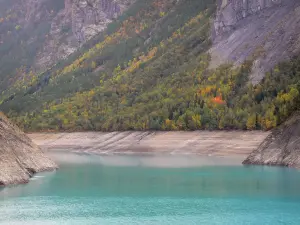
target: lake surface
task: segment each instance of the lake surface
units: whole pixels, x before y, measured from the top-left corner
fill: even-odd
[[[300,172],[294,169],[262,167],[245,167],[238,165],[233,161],[209,158],[205,159],[191,156],[139,157],[128,156],[120,157],[106,157],[82,155],[70,155],[62,154],[56,157],[60,164],[60,170],[50,173],[39,174],[33,178],[29,184],[0,189],[0,224],[18,224],[22,225],[49,224],[75,225],[80,224],[127,224],[138,224],[145,225],[149,224],[168,225],[186,224],[221,225],[271,225],[300,224]]]

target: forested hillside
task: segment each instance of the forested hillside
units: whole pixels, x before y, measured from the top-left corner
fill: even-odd
[[[86,42],[106,28],[108,24],[125,10],[135,0],[88,0],[84,1],[80,0],[43,0],[39,1],[33,0],[0,0],[0,87],[1,93],[13,84],[25,78],[27,74],[34,76],[41,73],[61,60],[66,58]]]
[[[45,40],[50,29],[50,21],[64,5],[63,1],[59,0],[54,0],[45,5],[41,8],[39,8],[36,16],[38,20],[38,23],[26,10],[26,1],[12,0],[0,0],[0,94],[24,75],[24,73],[30,73],[35,57],[38,52],[39,48],[41,48]]]
[[[271,129],[281,123],[295,110],[299,107],[300,75],[300,56],[281,63],[268,72],[259,84],[249,82],[253,62],[264,53],[260,48],[241,65],[224,64],[214,69],[210,67],[211,58],[208,51],[212,45],[211,32],[212,21],[216,15],[217,3],[213,0],[137,0],[125,13],[109,25],[106,30],[89,41],[67,59],[59,62],[41,74],[30,71],[12,83],[0,96],[0,109],[7,113],[17,123],[28,131],[45,130],[99,130],[103,131],[126,130],[185,130],[208,129]],[[4,72],[0,72],[1,79],[7,79]]]

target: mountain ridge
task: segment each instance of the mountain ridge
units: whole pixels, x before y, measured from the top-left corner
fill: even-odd
[[[90,0],[86,1],[78,0],[44,0],[40,1],[30,0],[31,1],[15,0],[10,1],[4,0],[0,3],[4,6],[0,10],[0,51],[1,55],[7,55],[0,60],[4,63],[0,66],[5,68],[0,73],[7,73],[12,76],[9,81],[2,79],[0,84],[0,88],[4,89],[6,85],[10,85],[17,79],[30,71],[38,73],[41,72],[57,63],[58,61],[66,58],[77,50],[80,46],[106,28],[108,24],[124,11],[134,0],[119,1],[117,0]],[[4,64],[6,61],[13,65],[10,67]]]
[[[264,16],[271,21],[275,20],[269,15],[274,12],[291,14],[291,18],[298,18],[297,14],[300,4],[296,1],[281,1],[274,4],[266,0],[263,8],[263,1],[247,1],[248,10],[241,12],[245,19],[235,20],[230,29],[223,30],[212,40],[213,35],[210,31],[219,27],[220,18],[224,18],[228,8],[236,9],[238,1],[216,1],[208,0],[199,2],[192,0],[179,1],[167,0],[158,0],[148,1],[140,0],[133,3],[125,13],[109,25],[107,29],[87,42],[76,52],[43,73],[38,74],[29,72],[2,94],[0,108],[10,115],[16,122],[27,130],[99,130],[104,131],[127,130],[184,130],[207,129],[272,129],[285,121],[297,106],[299,96],[297,44],[293,54],[288,54],[287,62],[279,63],[281,58],[275,57],[266,69],[266,74],[262,71],[253,78],[259,60],[264,60],[274,53],[258,43],[248,43],[250,51],[245,48],[249,34],[243,35],[242,31],[261,21]],[[222,52],[226,60],[219,65],[214,57],[218,51]],[[273,27],[266,26],[261,38],[265,38],[265,33],[273,33]],[[229,41],[237,38],[241,40],[236,47]],[[231,10],[229,16],[236,18],[237,13]],[[290,29],[296,38],[298,29]],[[255,6],[257,10],[253,14],[249,11]],[[229,59],[233,57],[239,57],[233,63]],[[276,54],[282,50],[276,45]],[[277,44],[276,40],[266,43]],[[297,20],[293,25],[298,26]],[[213,64],[218,65],[211,68]]]
[[[0,108],[17,124],[27,131],[150,131],[156,130],[171,131],[200,130],[273,130],[271,134],[260,147],[250,155],[244,164],[262,164],[298,167],[298,149],[299,129],[298,122],[290,123],[288,118],[300,109],[300,2],[296,0],[200,0],[139,0],[133,1],[91,0],[65,1],[63,5],[50,0],[22,2],[37,5],[27,11],[18,10],[22,5],[14,5],[18,0],[9,1],[1,0],[0,4],[5,5],[0,12],[6,16],[0,19],[0,90]]]

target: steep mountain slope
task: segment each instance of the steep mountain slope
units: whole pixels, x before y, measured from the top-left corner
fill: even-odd
[[[24,75],[31,71],[39,73],[77,50],[81,45],[104,29],[110,22],[124,11],[134,0],[127,0],[123,1],[111,0],[43,0],[38,1],[34,0],[0,0],[0,88],[1,92],[16,81],[23,79]]]
[[[69,0],[65,0],[65,6],[63,10],[61,10],[51,22],[51,28],[42,49],[40,49],[36,58],[35,68],[44,69],[52,65],[62,59],[67,57],[78,49],[84,43],[105,29],[109,23],[122,13],[135,0],[86,0],[82,1],[76,0],[75,1]]]
[[[224,63],[231,63],[239,65],[249,58],[255,55],[255,59],[250,78],[251,81],[256,84],[260,82],[264,76],[264,74],[274,67],[277,63],[285,60],[289,60],[291,56],[297,54],[300,48],[300,2],[296,0],[265,0],[229,1],[224,0],[220,3],[218,12],[214,24],[215,42],[210,52],[212,56],[211,67],[217,67]]]
[[[0,178],[0,185],[4,185],[22,183],[28,182],[29,178],[35,173],[43,171],[56,169],[57,165],[45,156],[37,146],[21,131],[16,127],[10,123],[4,115],[0,114]]]
[[[22,77],[23,73],[30,71],[31,67],[34,63],[37,52],[43,45],[46,36],[51,26],[51,20],[63,6],[60,0],[51,1],[51,4],[44,4],[46,1],[31,1],[11,0],[13,1],[1,0],[0,19],[0,78],[0,90],[3,91],[11,84]]]
[[[300,168],[300,113],[297,112],[287,121],[279,127],[274,130],[266,139],[260,146],[260,147],[251,154],[243,163],[246,164],[271,165],[276,166],[280,166],[293,167]]]
[[[171,130],[220,129],[271,129],[286,120],[292,112],[299,107],[300,74],[298,50],[298,12],[300,2],[295,0],[271,1],[262,1],[250,0],[246,1],[182,0],[136,0],[125,13],[109,25],[102,33],[89,40],[77,51],[65,60],[61,61],[42,73],[29,72],[15,82],[1,95],[0,108],[9,114],[16,122],[27,130],[145,130],[150,129]],[[288,50],[280,55],[287,36],[292,36],[292,51]],[[278,30],[278,22],[283,30],[282,43],[272,37]],[[253,30],[257,32],[259,40],[267,38],[263,45],[255,39]],[[283,58],[288,60],[277,65]],[[258,67],[258,62],[265,62]],[[261,28],[262,20],[265,25]]]

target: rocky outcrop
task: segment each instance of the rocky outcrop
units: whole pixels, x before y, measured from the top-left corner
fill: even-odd
[[[291,167],[300,168],[300,113],[296,113],[293,117],[281,126],[273,131],[257,149],[242,163],[245,164],[266,165]]]
[[[276,6],[280,6],[284,0],[221,0],[218,4],[218,9],[216,18],[214,22],[215,32],[216,30],[216,35],[220,35],[224,32],[227,32],[234,29],[237,22],[249,16],[257,13],[267,8]]]
[[[116,0],[65,0],[65,6],[51,22],[51,29],[43,48],[40,50],[36,59],[35,67],[38,69],[44,69],[52,65],[59,60],[66,58],[80,47],[84,43],[105,29],[109,23],[118,16],[134,2],[134,0],[122,0],[124,1]]]
[[[255,84],[261,81],[265,73],[275,66],[279,61],[287,60],[292,56],[298,53],[300,49],[300,1],[296,0],[219,0],[217,14],[213,24],[213,30],[212,35],[214,44],[210,51],[212,58],[211,65],[212,69],[224,63],[231,63],[235,65],[239,65],[248,59],[254,60],[250,81]]]
[[[115,19],[127,9],[135,0],[2,0],[0,6],[2,7],[0,10],[0,45],[8,45],[11,35],[15,35],[22,40],[20,48],[26,46],[30,49],[28,57],[35,59],[26,66],[31,67],[25,69],[25,73],[31,70],[36,72],[43,71],[59,61],[67,57],[78,49],[84,43],[105,29],[110,22]],[[39,43],[31,49],[29,46],[33,43]]]
[[[39,172],[52,170],[57,168],[57,165],[43,154],[41,150],[19,129],[15,126],[10,123],[6,117],[0,114],[0,177],[0,185],[6,185],[13,184],[24,183],[28,182],[31,176],[36,173]]]

